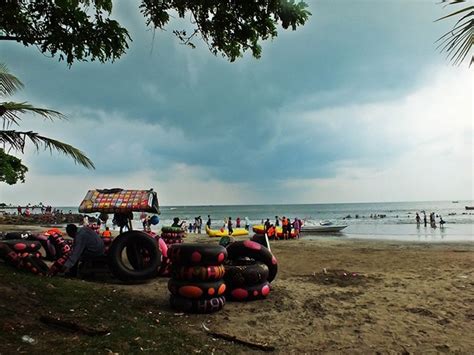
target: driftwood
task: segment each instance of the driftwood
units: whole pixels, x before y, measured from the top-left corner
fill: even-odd
[[[40,316],[39,320],[43,323],[48,325],[52,325],[59,328],[81,333],[92,336],[99,335],[105,335],[110,333],[110,330],[106,328],[94,328],[76,323],[72,321],[65,320],[55,317],[48,316],[42,315],[44,316]]]
[[[248,347],[260,350],[270,352],[270,351],[274,351],[277,349],[273,346],[269,345],[255,342],[251,342],[246,340],[241,339],[235,336],[230,334],[211,331],[204,323],[202,323],[202,327],[206,332],[209,336],[216,338],[224,339],[225,340],[230,341],[244,345]]]

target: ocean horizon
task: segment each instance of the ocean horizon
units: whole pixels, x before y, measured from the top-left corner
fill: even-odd
[[[242,221],[247,217],[252,225],[260,224],[268,218],[273,224],[276,216],[303,219],[306,223],[315,224],[322,220],[329,220],[337,224],[344,224],[348,226],[342,233],[326,235],[324,237],[375,239],[440,242],[463,241],[474,241],[474,211],[466,210],[464,206],[473,206],[473,200],[455,200],[451,201],[382,202],[295,204],[228,205],[160,205],[160,223],[152,229],[158,232],[163,225],[171,225],[173,218],[177,217],[189,223],[193,223],[195,218],[200,216],[205,224],[208,215],[211,216],[212,228],[222,228],[225,218],[231,217],[234,223],[238,216]],[[423,220],[422,210],[428,215],[433,211],[436,216],[437,229],[422,225],[417,227],[415,218],[417,212]],[[70,210],[74,213],[78,213],[78,206],[56,206],[66,214]],[[140,213],[135,211],[133,223],[135,229],[141,229]],[[446,223],[441,229],[439,224],[440,215]],[[304,238],[318,238],[322,236],[308,236]],[[89,216],[97,216],[99,213],[90,213]],[[35,208],[34,213],[41,212]]]

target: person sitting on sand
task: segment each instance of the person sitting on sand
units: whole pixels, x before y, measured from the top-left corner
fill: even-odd
[[[65,263],[62,270],[58,270],[54,263],[48,273],[49,276],[53,276],[58,272],[65,272],[66,276],[76,277],[78,269],[79,262],[85,260],[103,256],[105,251],[104,247],[104,243],[100,236],[90,228],[86,226],[79,228],[74,224],[68,224],[66,228],[66,232],[74,241],[72,247],[72,251]]]

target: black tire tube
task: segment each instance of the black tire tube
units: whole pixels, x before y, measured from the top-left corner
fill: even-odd
[[[173,239],[181,238],[185,237],[185,232],[177,232],[179,233],[171,232],[162,232],[161,235],[162,238],[166,238]]]
[[[61,235],[55,234],[51,234],[53,235],[49,235],[46,241],[42,243],[43,247],[46,251],[46,256],[47,260],[51,260],[54,261],[70,253],[71,251],[71,247],[67,240],[65,240]],[[50,247],[54,249],[54,253],[51,252]]]
[[[18,232],[8,232],[4,234],[3,239],[6,240],[21,240],[22,238],[22,233]]]
[[[130,264],[134,269],[139,270],[144,268],[149,261],[150,257],[148,250],[140,247],[141,246],[135,245],[129,245],[131,246],[127,246],[126,252],[127,258]]]
[[[166,226],[162,227],[161,231],[167,233],[176,233],[185,232],[181,227],[177,227]]]
[[[192,265],[213,266],[221,265],[225,260],[227,256],[227,249],[219,245],[199,244],[173,244],[168,251],[168,256],[173,264],[173,265],[194,266]]]
[[[251,240],[256,242],[262,245],[271,251],[269,242],[268,237],[265,236],[267,235],[258,234],[254,234],[251,239]]]
[[[196,299],[188,299],[180,296],[170,295],[170,303],[171,307],[181,312],[192,313],[212,313],[216,312],[220,310],[224,307],[226,301],[225,296],[208,299],[194,300]]]
[[[228,288],[248,287],[261,284],[268,280],[269,272],[268,266],[260,262],[253,261],[250,263],[247,261],[236,260],[228,262],[225,266],[225,270],[224,279]]]
[[[271,288],[269,283],[270,282],[266,281],[258,285],[249,286],[247,287],[229,288],[226,293],[226,297],[230,300],[234,301],[243,302],[249,301],[266,298],[270,292]]]
[[[162,238],[165,242],[168,245],[175,244],[179,244],[183,243],[183,240],[180,238],[172,238],[162,237]]]
[[[8,245],[2,242],[0,242],[0,258],[2,259],[8,264],[16,267],[21,261],[21,260],[17,253]]]
[[[44,263],[45,262],[33,254],[29,254],[26,256],[21,258],[21,265],[20,263],[21,268],[26,270],[34,274],[41,275],[45,275],[49,272],[49,267]]]
[[[172,277],[177,280],[198,281],[215,281],[220,280],[224,277],[225,269],[223,265],[217,266],[177,266],[173,267],[172,272]]]
[[[146,233],[138,231],[128,231],[115,238],[109,249],[108,258],[109,264],[112,274],[122,281],[140,281],[149,279],[154,277],[157,275],[161,260],[161,253],[155,240],[147,235]],[[137,270],[128,268],[124,263],[122,259],[122,250],[129,247],[134,248],[137,250],[141,248],[147,249],[150,255],[150,261],[145,265],[143,269]]]
[[[235,260],[239,258],[249,257],[257,261],[260,261],[267,265],[269,272],[268,281],[271,282],[275,279],[278,271],[278,265],[277,260],[271,252],[266,248],[260,244],[250,240],[246,240],[244,241],[237,241],[231,244],[227,247],[228,257],[229,260]]]
[[[194,282],[185,280],[178,280],[171,278],[168,283],[168,288],[171,294],[178,296],[184,297],[190,299],[208,299],[217,297],[224,296],[226,288],[226,286],[223,280],[205,282],[203,281]]]
[[[21,240],[15,239],[17,240],[3,240],[2,243],[9,245],[10,248],[16,252],[24,253],[25,252],[29,253],[33,253],[39,250],[42,246],[40,242],[39,241],[35,241]]]

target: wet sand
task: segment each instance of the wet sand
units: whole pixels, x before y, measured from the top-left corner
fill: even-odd
[[[297,240],[273,242],[272,249],[279,261],[279,272],[276,279],[272,284],[273,290],[266,300],[243,303],[227,303],[223,311],[210,315],[175,315],[183,318],[183,326],[187,331],[202,333],[201,323],[205,323],[211,330],[224,332],[245,339],[275,346],[278,352],[288,353],[472,353],[474,346],[474,246],[470,243],[455,243],[435,244],[407,242],[323,238],[316,240]],[[121,288],[133,295],[150,296],[163,311],[175,313],[168,306],[167,278],[159,278],[142,285],[112,285]],[[218,243],[218,239],[211,239],[204,235],[191,234],[187,237],[186,242]],[[12,226],[0,226],[0,230],[12,230]]]

